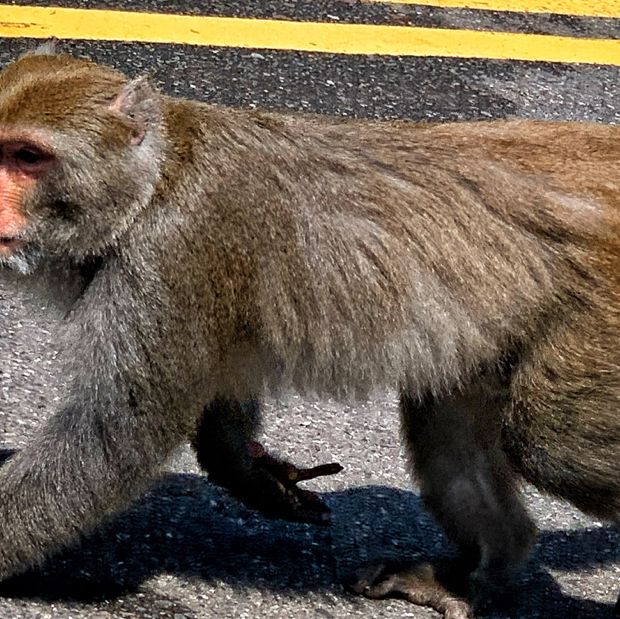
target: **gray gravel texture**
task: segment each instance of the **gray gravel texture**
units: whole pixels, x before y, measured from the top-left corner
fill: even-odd
[[[305,399],[290,393],[267,403],[264,444],[300,464],[339,461],[346,467],[341,475],[313,482],[333,511],[333,524],[327,529],[267,520],[239,505],[200,474],[189,448],[179,450],[162,482],[132,508],[42,569],[0,588],[0,618],[20,619],[205,618],[430,618],[438,615],[397,600],[374,602],[347,595],[338,583],[354,566],[377,557],[423,557],[449,550],[442,535],[423,508],[409,481],[399,440],[394,394],[388,393],[355,405]],[[620,122],[619,67],[424,58],[345,57],[253,50],[69,42],[67,48],[124,69],[131,74],[149,73],[165,91],[225,104],[369,117],[445,120],[510,117],[584,119],[610,123]],[[620,537],[616,531],[526,487],[526,500],[542,532],[533,557],[501,608],[485,616],[536,619],[608,617],[619,587]],[[62,400],[65,381],[57,364],[57,330],[70,295],[64,289],[52,298],[40,292],[48,284],[0,273],[0,446],[22,447]],[[489,28],[613,38],[620,34],[618,21],[433,9],[411,6],[379,6],[349,2],[230,1],[193,3],[191,13]],[[177,11],[188,7],[183,0],[131,2],[84,2],[81,6]],[[0,63],[5,63],[30,44],[26,40],[0,40]]]

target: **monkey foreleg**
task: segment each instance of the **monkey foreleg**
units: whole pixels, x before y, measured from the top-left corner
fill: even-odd
[[[423,563],[412,565],[405,565],[387,562],[380,562],[359,569],[345,584],[346,588],[353,593],[363,595],[369,598],[377,599],[389,597],[401,597],[414,604],[430,607],[443,614],[444,619],[472,619],[474,615],[471,605],[453,591],[454,587],[447,584],[440,569],[436,569],[428,563]]]

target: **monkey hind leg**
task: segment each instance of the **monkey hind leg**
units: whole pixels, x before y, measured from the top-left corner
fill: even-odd
[[[535,528],[521,501],[512,470],[500,446],[500,417],[505,401],[504,391],[495,384],[495,378],[482,376],[480,385],[474,385],[464,391],[439,399],[429,396],[421,401],[404,392],[400,397],[403,432],[415,474],[419,481],[423,500],[450,538],[458,547],[466,564],[473,570],[470,575],[471,593],[481,599],[504,586],[527,557],[534,540]]]
[[[400,399],[403,433],[415,475],[419,481],[424,502],[462,554],[457,561],[431,567],[427,565],[400,566],[381,564],[361,571],[349,588],[370,597],[399,595],[414,603],[428,605],[444,613],[444,617],[468,617],[472,607],[464,605],[463,594],[478,603],[484,603],[506,584],[528,555],[534,540],[535,528],[520,499],[512,470],[500,446],[501,414],[506,403],[504,387],[496,377],[481,375],[479,384],[458,393],[438,399],[431,396],[421,399],[403,392]]]
[[[512,386],[512,403],[508,410],[503,431],[504,448],[516,467],[527,480],[542,490],[566,499],[583,511],[602,519],[618,522],[620,513],[620,377],[618,373],[620,355],[613,338],[591,338],[576,351],[571,351],[570,338],[559,337],[534,350],[530,358],[524,361],[515,373]]]

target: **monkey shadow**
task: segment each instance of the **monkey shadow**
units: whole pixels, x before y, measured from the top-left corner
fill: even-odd
[[[355,567],[373,560],[389,558],[422,560],[449,555],[451,551],[438,527],[427,514],[415,493],[384,486],[367,486],[323,495],[333,511],[333,525],[323,527],[268,520],[244,507],[198,474],[170,474],[138,503],[71,548],[54,557],[41,568],[0,584],[1,596],[90,603],[113,600],[136,592],[146,580],[164,572],[197,581],[222,582],[241,589],[261,589],[284,593],[339,591],[340,583]],[[589,619],[611,616],[611,605],[565,595],[548,570],[577,571],[620,562],[619,536],[610,526],[578,530],[542,532],[534,557],[512,589],[490,613],[476,616],[497,619],[505,617],[563,619],[567,617]]]
[[[261,587],[281,591],[315,591],[333,586],[335,579],[330,528],[267,519],[240,504],[220,488],[208,482],[206,476],[193,474],[168,474],[144,497],[131,508],[99,527],[94,533],[47,561],[43,567],[0,583],[0,595],[7,597],[36,598],[48,601],[75,601],[88,603],[112,600],[135,592],[148,578],[165,573],[199,581],[224,582],[240,587]]]

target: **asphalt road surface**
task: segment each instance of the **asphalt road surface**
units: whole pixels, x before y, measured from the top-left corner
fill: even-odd
[[[340,585],[341,578],[354,566],[375,557],[423,557],[446,551],[448,545],[424,509],[409,481],[399,440],[394,394],[390,393],[371,401],[353,404],[303,399],[291,393],[268,403],[264,439],[267,446],[303,465],[337,460],[346,468],[340,475],[309,484],[322,492],[333,513],[333,525],[323,528],[267,520],[238,504],[199,473],[189,448],[180,451],[170,464],[168,473],[149,495],[75,548],[1,590],[0,618],[56,619],[268,617],[272,619],[315,617],[323,619],[433,617],[437,614],[397,600],[376,602],[349,596]],[[225,104],[351,116],[445,120],[517,117],[620,122],[620,67],[421,57],[352,56],[264,50],[69,41],[66,49],[115,65],[133,75],[149,73],[166,92]],[[487,617],[566,619],[608,617],[620,586],[620,537],[615,530],[526,487],[527,503],[542,531],[533,556],[502,608]],[[0,290],[0,446],[25,446],[35,430],[60,405],[65,384],[56,364],[55,336],[65,299],[41,297],[36,284],[1,273]],[[620,37],[620,20],[507,13],[337,1],[289,2],[223,0],[203,3],[191,12],[216,15],[503,30],[611,39]],[[189,3],[128,0],[124,2],[89,2],[80,6],[179,11]],[[4,64],[33,43],[22,39],[0,39],[0,62]]]

